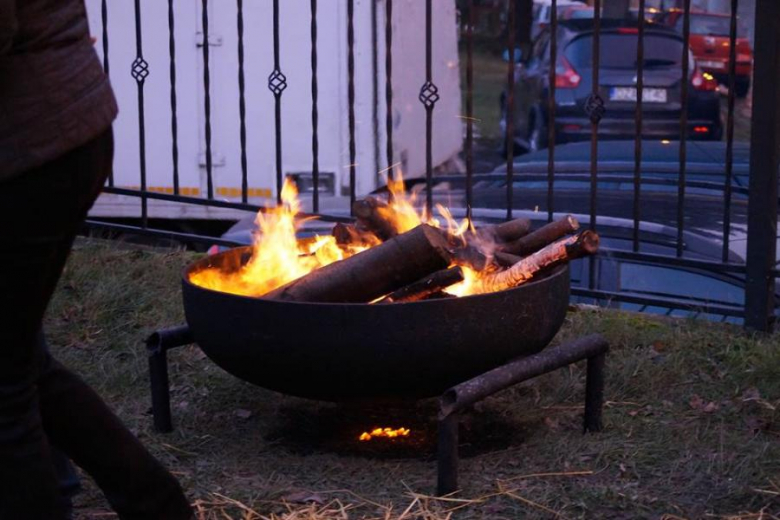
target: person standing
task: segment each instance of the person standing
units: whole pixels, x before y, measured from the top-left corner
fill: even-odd
[[[121,519],[172,520],[192,518],[192,510],[177,481],[137,440],[90,387],[51,356],[38,336],[45,310],[55,288],[76,235],[109,174],[114,154],[111,125],[118,112],[114,96],[91,42],[83,0],[0,0],[0,243],[4,247],[0,257],[0,520],[59,520],[66,517],[60,500],[51,451],[55,446],[91,475]]]

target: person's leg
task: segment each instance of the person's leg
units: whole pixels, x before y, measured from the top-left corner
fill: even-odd
[[[177,482],[147,451],[136,438],[107,407],[97,394],[79,378],[53,359],[38,384],[40,407],[44,428],[52,444],[68,455],[94,479],[121,518],[129,520],[170,520],[187,519],[191,517],[190,507]]]
[[[78,474],[73,464],[67,456],[54,446],[51,446],[51,456],[59,493],[58,499],[63,516],[66,520],[73,520],[73,497],[81,490],[80,479]],[[49,349],[43,331],[40,329],[37,335],[38,348],[49,354]],[[44,362],[48,361],[44,357]]]
[[[81,489],[80,480],[76,470],[69,458],[58,449],[52,447],[51,453],[57,484],[59,494],[58,498],[64,519],[73,520],[73,498]]]
[[[58,498],[57,484],[48,441],[42,427],[37,389],[37,381],[45,355],[36,339],[43,315],[67,256],[80,214],[76,209],[83,204],[84,195],[77,193],[76,159],[70,154],[23,176],[0,184],[0,242],[5,250],[0,256],[0,380],[0,518],[51,520],[65,517]]]
[[[95,393],[76,377],[51,359],[37,344],[36,335],[76,233],[110,169],[113,142],[109,131],[99,138],[57,160],[16,179],[0,183],[0,243],[8,252],[0,256],[0,345],[0,518],[56,520],[63,517],[57,506],[57,490],[47,436],[61,449],[89,472],[93,472],[122,518],[171,519],[187,518],[190,514],[187,502],[176,482],[122,425]],[[143,500],[138,497],[139,490],[158,489],[154,498]],[[158,514],[149,510],[156,506],[163,508]],[[121,478],[109,476],[113,472],[122,473]],[[135,499],[142,501],[136,507],[132,503]]]

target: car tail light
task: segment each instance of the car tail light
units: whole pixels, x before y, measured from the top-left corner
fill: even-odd
[[[570,88],[576,88],[579,84],[582,78],[571,65],[565,57],[560,56],[558,60],[558,65],[556,66],[555,85],[556,88],[561,88],[565,89]]]
[[[717,91],[718,84],[714,77],[710,73],[702,72],[697,66],[694,71],[691,81],[692,86],[697,90],[702,91]]]
[[[617,29],[618,34],[638,34],[638,28],[628,27],[622,27]]]
[[[695,126],[693,129],[694,133],[701,134],[709,133],[710,129],[706,126]]]

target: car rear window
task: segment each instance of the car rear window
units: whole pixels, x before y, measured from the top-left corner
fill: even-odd
[[[577,8],[567,12],[568,17],[571,19],[592,19],[594,16],[594,12],[593,8]]]
[[[600,38],[600,64],[602,68],[627,69],[636,69],[637,45],[638,41],[637,34],[603,33]],[[653,34],[645,34],[644,41],[644,68],[671,67],[680,66],[683,52],[683,42],[675,37]],[[564,51],[565,57],[574,68],[592,68],[592,48],[593,42],[591,34],[572,40]]]
[[[728,36],[730,33],[730,20],[728,17],[691,15],[690,20],[690,30],[691,34],[717,36]],[[675,27],[680,31],[683,31],[683,17],[679,17]]]

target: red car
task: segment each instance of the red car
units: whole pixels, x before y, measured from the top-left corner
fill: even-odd
[[[730,15],[705,12],[692,12],[690,16],[690,47],[700,69],[710,74],[723,84],[728,84],[730,34]],[[751,80],[753,59],[752,52],[748,39],[739,36],[739,30],[736,42],[736,94],[740,97],[745,97],[749,90]],[[664,14],[660,22],[672,26],[682,33],[683,23],[683,12],[675,8]]]

